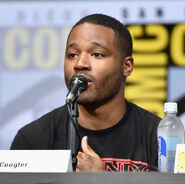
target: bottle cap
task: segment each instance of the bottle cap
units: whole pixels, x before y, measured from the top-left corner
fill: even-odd
[[[177,103],[175,102],[166,102],[164,105],[164,112],[173,112],[177,113]]]

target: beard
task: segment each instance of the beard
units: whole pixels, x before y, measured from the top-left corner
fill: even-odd
[[[116,72],[109,75],[104,76],[102,75],[100,80],[96,80],[93,76],[89,75],[86,71],[77,74],[82,74],[85,76],[86,76],[91,79],[92,82],[88,89],[81,93],[78,99],[77,98],[77,103],[84,106],[89,105],[94,105],[98,106],[107,102],[113,98],[119,91],[123,86],[122,84],[124,80],[123,79],[122,71],[116,71]],[[69,80],[65,76],[66,84],[69,84]]]

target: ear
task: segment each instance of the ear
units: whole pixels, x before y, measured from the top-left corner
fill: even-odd
[[[127,56],[124,58],[123,65],[123,74],[126,78],[127,77],[132,73],[134,65],[134,61],[132,56]]]

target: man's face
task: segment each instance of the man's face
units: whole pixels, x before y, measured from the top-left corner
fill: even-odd
[[[114,31],[110,28],[104,27],[104,26],[87,23],[83,23],[75,27],[71,33],[68,39],[66,47],[65,60],[64,64],[65,82],[68,87],[70,80],[73,75],[78,74],[83,75],[88,81],[88,89],[82,93],[78,99],[78,104],[91,104],[105,102],[109,100],[115,96],[121,90],[123,90],[123,62],[120,55],[118,45],[117,47]]]

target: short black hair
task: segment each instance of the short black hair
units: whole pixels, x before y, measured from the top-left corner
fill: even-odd
[[[113,29],[115,36],[117,40],[118,47],[120,50],[120,52],[123,57],[132,55],[132,51],[133,47],[132,40],[130,33],[126,27],[126,26],[116,19],[110,16],[102,14],[93,14],[84,17],[77,22],[72,28],[70,32],[68,37],[69,37],[73,29],[77,26],[84,23],[89,23],[93,24],[100,25]]]

